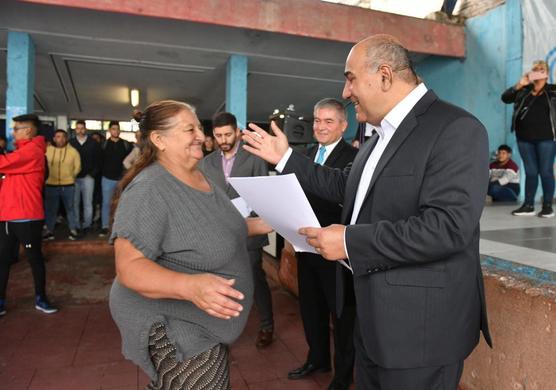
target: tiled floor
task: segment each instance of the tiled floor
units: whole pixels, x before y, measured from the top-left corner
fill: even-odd
[[[32,281],[28,265],[22,260],[12,267],[8,292],[8,314],[0,319],[0,390],[95,390],[104,389],[121,390],[142,389],[149,379],[133,364],[123,359],[120,350],[120,336],[110,316],[106,300],[114,273],[111,247],[90,238],[85,241],[47,243],[45,251],[48,261],[48,289],[51,300],[62,309],[56,315],[45,315],[34,310],[32,302]],[[277,286],[273,286],[273,296],[276,325],[276,340],[268,349],[257,350],[254,345],[257,328],[257,312],[253,311],[243,334],[231,348],[231,377],[233,390],[325,389],[331,378],[331,374],[318,374],[309,379],[294,381],[287,380],[287,372],[304,362],[307,350],[296,298]],[[516,206],[496,205],[485,208],[481,222],[481,253],[556,271],[556,256],[553,237],[556,227],[556,219],[543,219],[535,217],[512,217],[509,212]]]
[[[46,249],[49,293],[52,301],[60,306],[60,312],[53,315],[45,315],[33,309],[32,300],[32,282],[28,265],[21,261],[12,267],[8,292],[8,314],[0,319],[0,390],[95,390],[104,389],[121,390],[142,389],[149,380],[135,365],[125,360],[120,351],[120,336],[111,318],[106,300],[113,274],[113,261],[111,249],[96,241],[82,241],[74,243],[49,243]],[[304,362],[307,349],[303,334],[296,298],[277,286],[273,286],[273,297],[276,326],[276,341],[265,350],[257,350],[254,345],[257,329],[257,312],[253,311],[243,334],[231,348],[231,370],[232,390],[312,389],[316,390],[326,388],[331,379],[331,374],[318,374],[309,379],[291,381],[287,380],[287,372]],[[101,255],[94,255],[100,249]]]
[[[481,220],[481,233],[480,250],[481,254],[491,256],[556,272],[556,241],[554,237],[556,233],[556,218],[540,218],[536,216],[525,216],[517,217],[511,215],[511,211],[517,207],[516,205],[494,205],[485,207]],[[538,212],[541,206],[537,205]]]

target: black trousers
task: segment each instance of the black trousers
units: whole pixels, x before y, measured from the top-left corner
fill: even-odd
[[[31,267],[34,281],[35,291],[37,295],[45,296],[45,266],[41,248],[42,242],[42,232],[43,220],[38,221],[20,222],[0,222],[0,299],[5,299],[7,286],[11,264],[13,259],[13,253],[19,242],[24,246],[25,253]]]
[[[360,327],[356,319],[354,340],[356,345],[355,374],[356,372],[355,385],[357,390],[457,390],[458,386],[463,370],[464,362],[460,361],[453,364],[442,366],[412,368],[406,369],[391,369],[380,367],[370,359],[364,347],[361,336]]]
[[[298,254],[298,278],[300,310],[306,339],[309,347],[307,361],[321,367],[329,367],[331,362],[330,351],[330,330],[329,325],[331,316],[334,328],[334,365],[335,371],[334,380],[347,384],[352,383],[355,352],[353,341],[353,332],[355,317],[355,306],[354,301],[345,304],[341,317],[337,319],[336,312],[335,294],[336,276],[336,262],[330,262],[315,254],[302,252]]]

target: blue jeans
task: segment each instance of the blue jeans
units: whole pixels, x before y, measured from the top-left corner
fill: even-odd
[[[75,188],[75,196],[74,200],[75,212],[78,226],[84,229],[88,228],[92,225],[93,209],[93,197],[95,181],[93,177],[89,175],[85,176],[85,177],[76,179]],[[80,223],[80,210],[81,198],[83,198],[83,224]]]
[[[538,185],[538,178],[540,174],[543,195],[543,203],[547,205],[551,205],[553,200],[555,187],[554,168],[554,162],[556,151],[556,142],[552,140],[529,141],[517,140],[520,154],[522,158],[524,165],[526,177],[525,184],[525,205],[534,205],[535,196]]]
[[[515,191],[508,187],[497,184],[490,182],[488,189],[488,194],[492,197],[494,201],[500,201],[504,202],[515,201],[517,200],[518,195]]]
[[[101,215],[102,227],[104,229],[109,227],[110,208],[111,206],[112,197],[117,186],[118,180],[112,180],[107,178],[103,176],[101,181],[102,191],[102,211]]]
[[[68,186],[51,186],[47,185],[45,188],[45,223],[49,232],[54,232],[57,214],[58,214],[60,199],[62,200],[65,209],[69,229],[73,230],[77,228],[77,221],[74,206],[74,185]]]

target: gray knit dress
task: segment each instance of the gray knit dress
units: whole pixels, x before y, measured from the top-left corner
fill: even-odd
[[[225,278],[237,280],[233,287],[244,294],[243,309],[239,317],[226,320],[216,318],[205,313],[190,302],[172,299],[149,299],[125,287],[115,279],[110,294],[110,311],[122,335],[122,349],[124,356],[137,364],[154,380],[157,375],[149,356],[148,347],[149,332],[153,324],[159,322],[165,325],[169,340],[177,347],[176,356],[178,360],[188,359],[219,344],[230,344],[240,335],[244,327],[252,304],[253,282],[246,245],[247,228],[244,220],[225,194],[211,183],[212,191],[207,193],[192,188],[179,181],[157,162],[145,169],[127,186],[122,195],[116,212],[110,242],[119,237],[127,239],[149,259],[168,269],[189,274],[211,273]]]

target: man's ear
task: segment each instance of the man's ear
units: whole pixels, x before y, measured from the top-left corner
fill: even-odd
[[[381,65],[378,70],[381,78],[380,80],[381,88],[383,92],[386,92],[391,88],[393,80],[393,73],[392,68],[388,65]]]
[[[38,130],[34,127],[30,126],[30,127],[25,129],[25,134],[26,138],[32,138],[36,136],[38,132]]]

